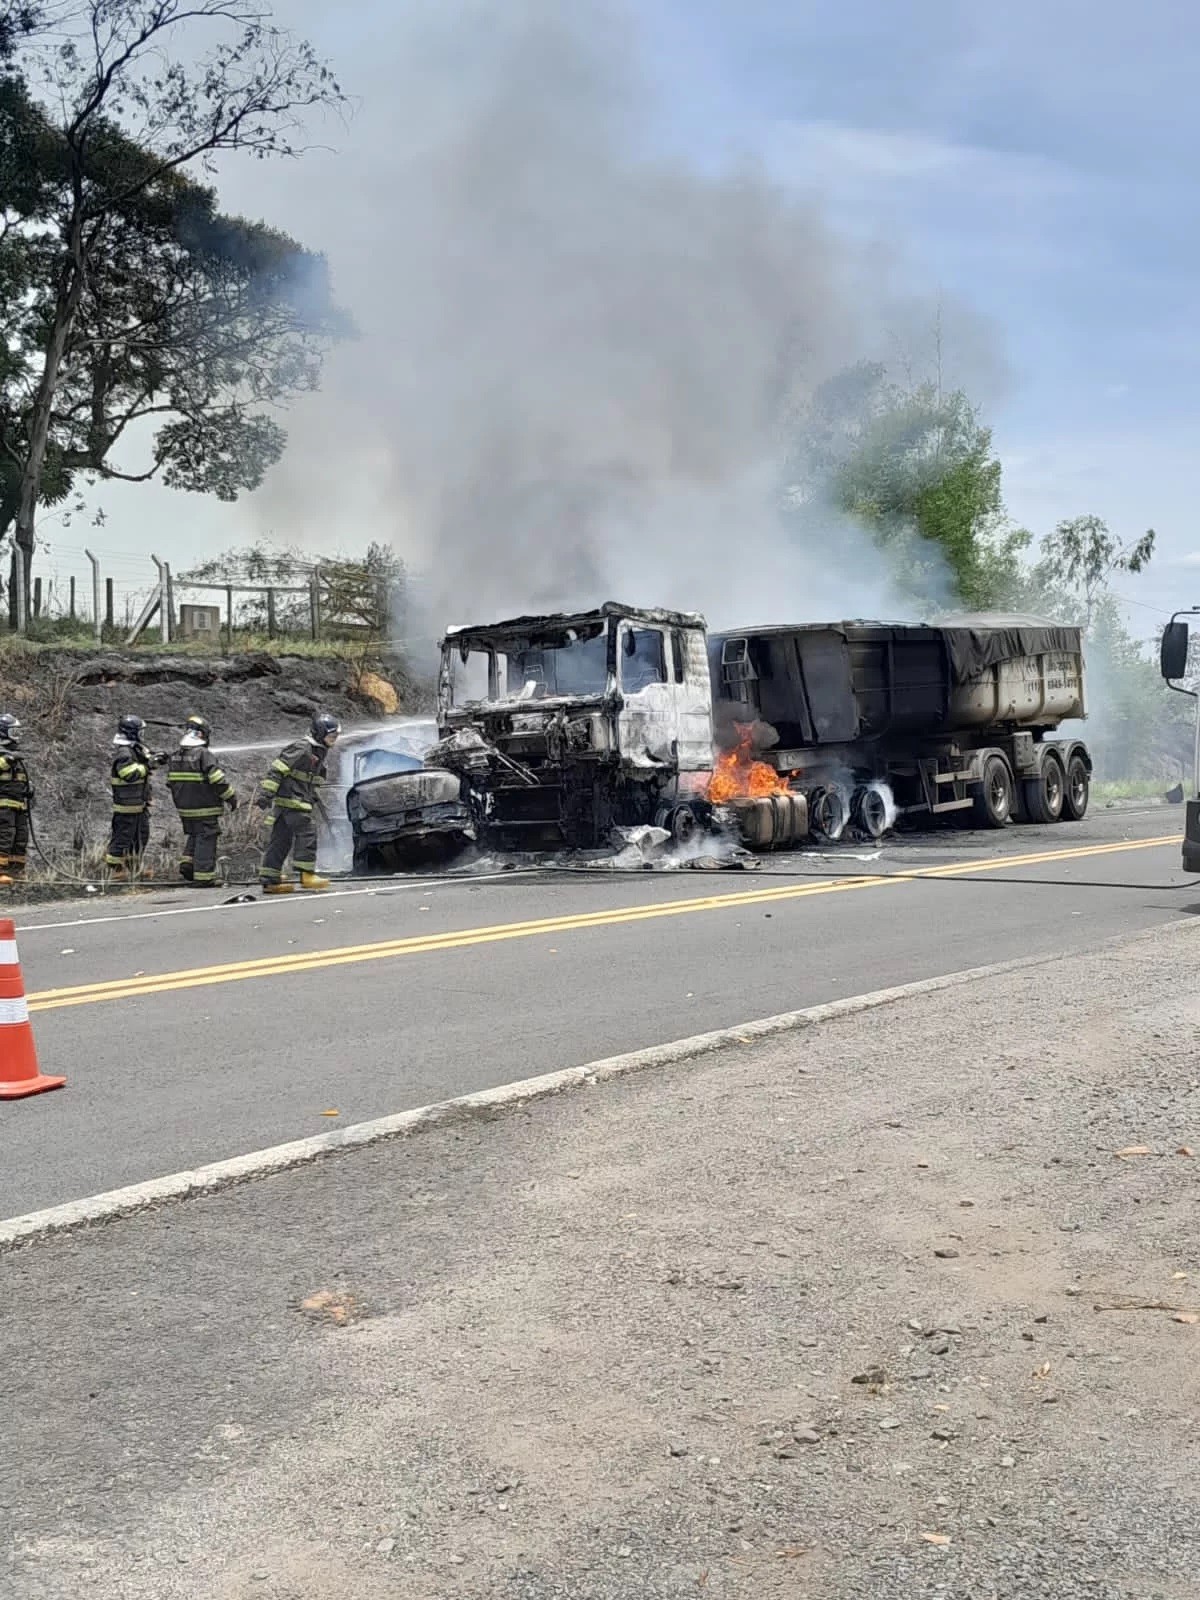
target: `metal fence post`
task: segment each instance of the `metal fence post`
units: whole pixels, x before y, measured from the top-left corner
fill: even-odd
[[[92,572],[93,606],[93,632],[94,638],[97,643],[101,642],[102,634],[100,571],[99,559],[87,549],[83,552],[91,564]],[[111,597],[108,607],[111,614]]]
[[[151,559],[155,566],[158,574],[159,608],[161,642],[166,646],[170,641],[170,622],[167,601],[167,585],[165,564],[151,552]]]

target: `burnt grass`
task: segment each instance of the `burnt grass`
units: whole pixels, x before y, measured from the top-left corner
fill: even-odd
[[[302,737],[314,710],[329,710],[349,728],[389,715],[372,692],[377,674],[397,691],[400,713],[427,709],[428,693],[412,681],[399,658],[276,656],[259,653],[217,657],[47,649],[0,655],[0,710],[13,711],[23,723],[21,745],[35,790],[33,821],[37,842],[59,871],[59,883],[98,872],[109,832],[111,743],[119,716],[134,713],[147,721],[146,743],[154,752],[175,750],[187,716],[200,713],[212,723],[213,745],[243,804],[223,825],[222,849],[231,879],[243,876],[257,863],[260,815],[248,803],[274,752],[268,749],[224,753],[222,746]],[[150,847],[146,861],[156,878],[175,878],[181,836],[178,820],[161,772],[155,774]],[[27,890],[47,892],[56,877],[31,848]]]

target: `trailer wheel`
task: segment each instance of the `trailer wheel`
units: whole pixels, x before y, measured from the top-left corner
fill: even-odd
[[[1038,824],[1047,824],[1059,821],[1063,813],[1065,789],[1065,777],[1061,761],[1055,753],[1048,753],[1043,760],[1037,777],[1023,781],[1024,810],[1029,821]]]
[[[887,803],[880,789],[864,785],[853,794],[851,805],[851,818],[855,825],[861,829],[873,840],[879,840],[887,830]]]
[[[1062,813],[1063,820],[1078,821],[1083,819],[1087,812],[1090,795],[1090,776],[1086,763],[1078,753],[1070,758],[1067,768]]]
[[[840,839],[846,824],[846,807],[838,790],[833,788],[817,788],[809,795],[809,824],[811,832],[817,839],[832,842]]]
[[[978,826],[996,829],[1004,828],[1012,819],[1014,803],[1014,780],[1006,759],[994,753],[986,759],[978,792],[973,796],[973,817]]]

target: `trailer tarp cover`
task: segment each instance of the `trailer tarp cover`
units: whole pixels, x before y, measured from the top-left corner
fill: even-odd
[[[937,617],[928,624],[941,630],[944,636],[954,683],[960,684],[970,681],[995,664],[1024,656],[1034,656],[1056,652],[1079,654],[1081,649],[1081,629],[1018,613],[979,613]]]

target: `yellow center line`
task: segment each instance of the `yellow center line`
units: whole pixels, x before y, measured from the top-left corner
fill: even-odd
[[[905,873],[859,876],[696,897],[601,911],[587,912],[228,963],[43,991],[28,996],[29,1010],[42,1011],[247,980],[281,976],[337,966],[423,954],[530,937],[641,922],[656,919],[909,883],[926,878],[942,878],[1114,854],[1178,843],[1177,834],[1155,838],[951,863]]]

